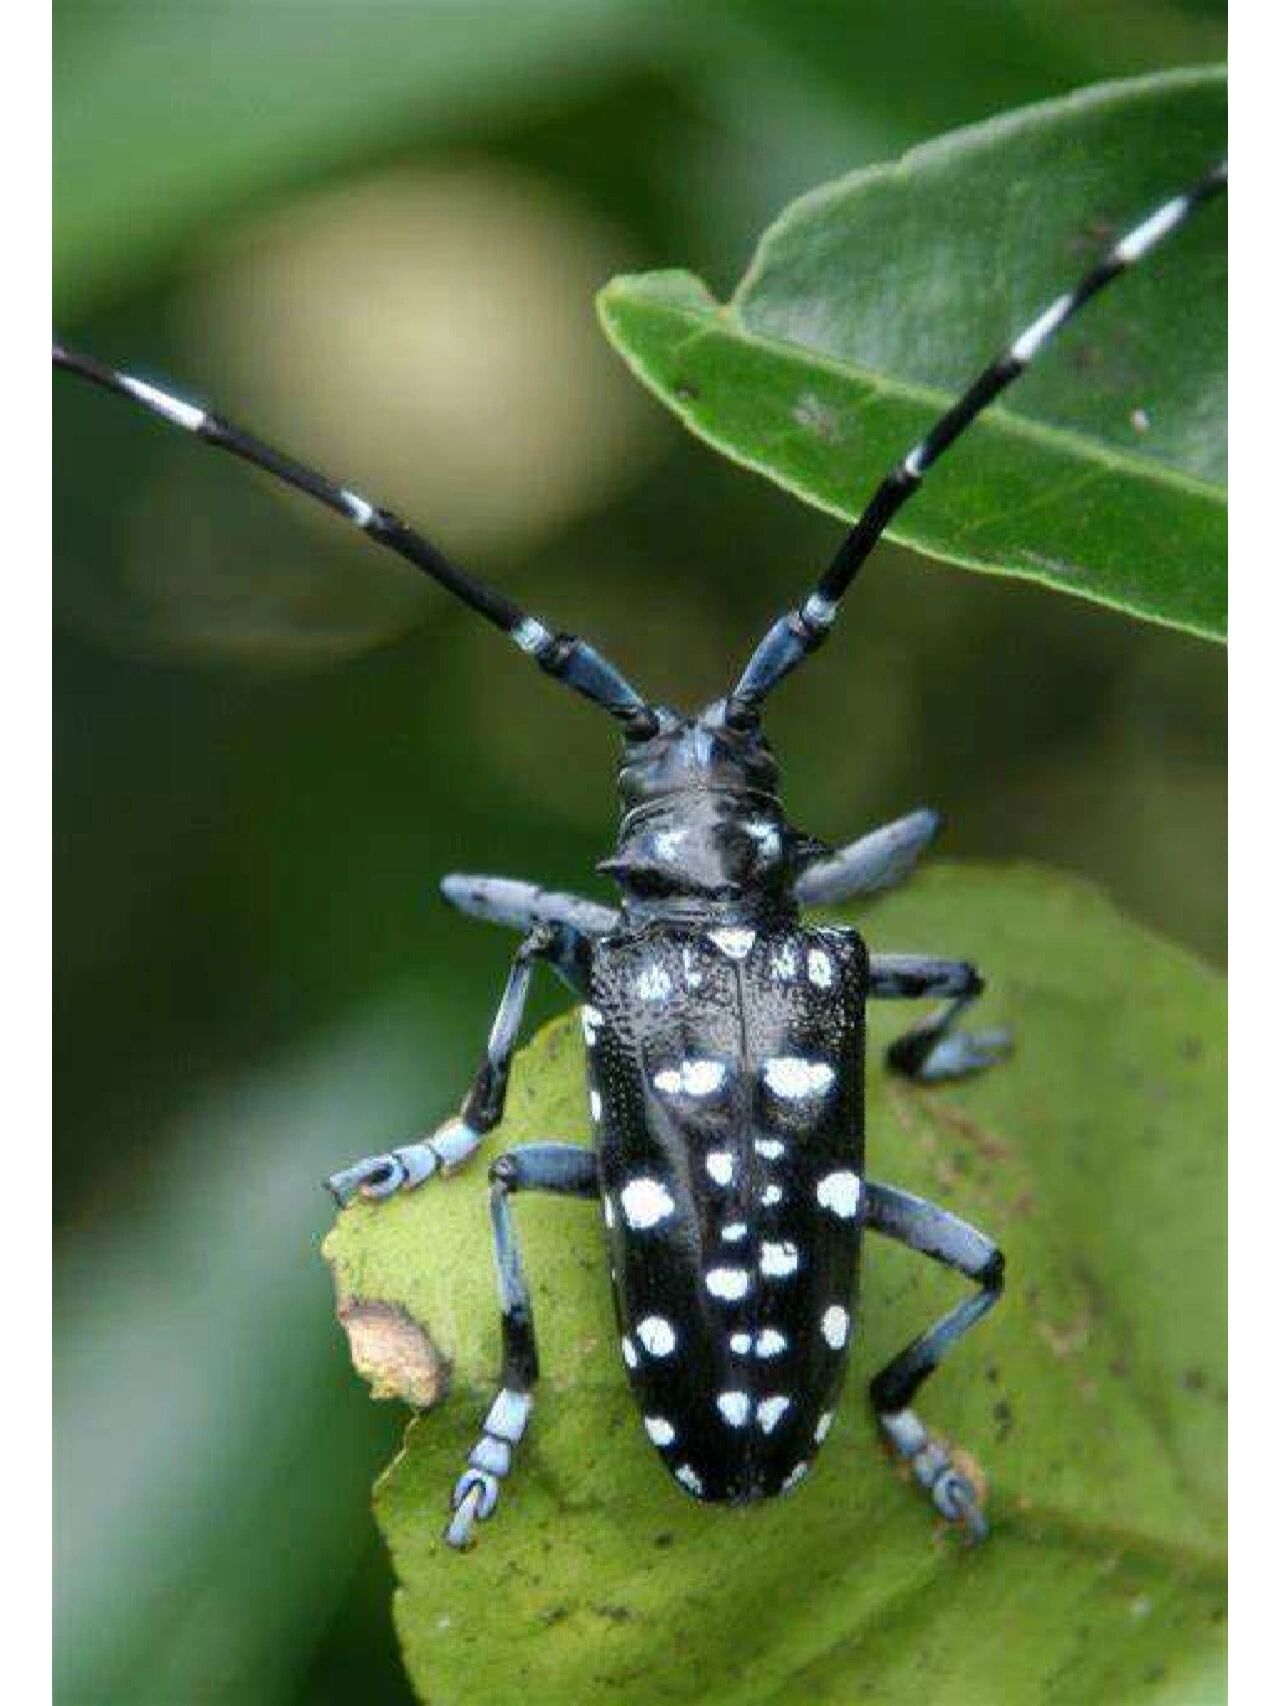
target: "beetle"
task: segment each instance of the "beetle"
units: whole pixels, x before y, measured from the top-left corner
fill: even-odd
[[[870,1000],[931,998],[941,1004],[889,1046],[887,1067],[918,1084],[963,1077],[999,1061],[1012,1046],[1005,1030],[967,1031],[958,1022],[984,988],[978,969],[964,960],[870,952],[856,929],[806,924],[801,909],[869,894],[905,879],[937,830],[938,814],[921,809],[836,851],[798,830],[786,817],[761,712],[769,693],[828,637],[841,600],[887,526],[940,456],[1095,293],[1140,259],[1226,186],[1225,162],[1151,213],[1009,344],[881,482],[809,596],[769,627],[730,692],[692,716],[648,702],[607,658],[580,638],[555,631],[458,565],[396,516],[171,391],[55,344],[54,364],[121,395],[306,493],[424,572],[504,633],[547,674],[608,713],[622,726],[617,847],[598,867],[618,885],[617,907],[501,877],[450,875],[443,896],[462,911],[522,933],[483,1057],[459,1115],[423,1137],[335,1172],[326,1183],[339,1204],[388,1198],[462,1166],[500,1122],[530,979],[539,962],[555,970],[582,1004],[593,1147],[542,1141],[501,1154],[490,1166],[490,1199],[503,1333],[501,1384],[452,1496],[446,1539],[461,1549],[495,1510],[531,1413],[538,1363],[529,1294],[512,1216],[512,1197],[528,1190],[597,1201],[608,1240],[621,1355],[647,1434],[676,1483],[702,1502],[745,1504],[788,1492],[807,1474],[833,1420],[853,1336],[861,1241],[868,1231],[887,1236],[967,1277],[976,1288],[875,1373],[868,1391],[883,1436],[945,1517],[977,1540],[987,1531],[976,1487],[912,1407],[917,1392],[955,1343],[999,1300],[1004,1260],[993,1240],[948,1210],[865,1175],[866,1008]]]

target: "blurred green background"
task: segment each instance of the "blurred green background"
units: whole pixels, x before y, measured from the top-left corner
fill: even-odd
[[[590,868],[610,844],[612,729],[527,671],[492,635],[334,521],[108,398],[60,383],[55,416],[57,844],[57,1653],[61,1699],[118,1702],[406,1701],[389,1623],[389,1576],[366,1508],[369,1482],[394,1449],[400,1417],[372,1406],[349,1369],[316,1245],[330,1219],[321,1174],[438,1118],[456,1104],[480,1047],[511,943],[445,911],[434,890],[446,869],[495,870],[605,892]],[[623,373],[595,327],[592,294],[614,271],[682,264],[727,291],[768,217],[803,188],[960,123],[1102,78],[1222,56],[1226,10],[1214,0],[706,0],[495,0],[488,4],[320,0],[85,0],[55,6],[56,307],[62,335],[119,364],[165,376],[408,514],[551,619],[596,638],[651,692],[689,705],[719,692],[764,623],[826,557],[835,526],[688,440]],[[927,800],[946,811],[948,854],[1045,860],[1100,881],[1133,913],[1215,962],[1224,954],[1224,656],[1209,645],[1023,586],[985,581],[883,549],[823,666],[778,699],[770,722],[797,821],[837,840]],[[960,917],[943,951],[982,955]]]

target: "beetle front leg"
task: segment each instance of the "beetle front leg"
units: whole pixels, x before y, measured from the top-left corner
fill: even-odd
[[[530,1297],[512,1217],[510,1196],[517,1191],[535,1190],[586,1199],[598,1195],[598,1168],[594,1153],[577,1145],[549,1142],[513,1150],[497,1158],[490,1169],[490,1201],[496,1271],[502,1315],[503,1353],[500,1391],[487,1412],[481,1436],[452,1492],[452,1514],[444,1536],[449,1545],[462,1550],[472,1542],[475,1523],[487,1520],[496,1508],[502,1483],[510,1472],[514,1452],[525,1431],[532,1407],[532,1392],[538,1376],[538,1361]]]
[[[944,998],[944,1004],[888,1046],[885,1061],[892,1071],[918,1082],[931,1082],[968,1076],[1007,1056],[1012,1048],[1012,1033],[1006,1028],[970,1033],[954,1029],[957,1019],[983,993],[985,982],[975,967],[966,962],[921,955],[874,954],[870,956],[868,995],[882,999]]]
[[[909,1463],[918,1481],[929,1493],[937,1509],[949,1520],[962,1523],[975,1541],[983,1539],[988,1531],[975,1487],[956,1465],[952,1454],[908,1406],[921,1385],[932,1374],[950,1348],[999,1300],[1004,1284],[1004,1257],[995,1244],[980,1231],[941,1207],[896,1188],[867,1181],[867,1226],[971,1278],[981,1290],[962,1301],[884,1366],[870,1382],[870,1397],[883,1433],[896,1454]]]
[[[929,808],[920,808],[807,865],[795,881],[795,897],[805,906],[831,905],[861,896],[877,893],[905,881],[941,826],[941,814]]]
[[[331,1175],[325,1183],[341,1208],[359,1195],[369,1200],[382,1200],[402,1190],[414,1189],[438,1172],[451,1172],[471,1157],[483,1139],[502,1119],[511,1066],[535,961],[549,959],[571,987],[585,987],[585,971],[589,949],[579,932],[560,924],[538,924],[526,935],[516,952],[482,1060],[458,1117],[446,1122],[428,1136],[385,1153],[371,1156]]]

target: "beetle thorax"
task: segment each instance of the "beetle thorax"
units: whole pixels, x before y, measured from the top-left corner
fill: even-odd
[[[811,844],[790,826],[776,793],[778,766],[758,724],[744,728],[726,723],[722,700],[690,719],[663,708],[658,711],[658,729],[646,739],[628,741],[618,772],[623,815],[616,851],[598,867],[617,880],[627,911],[666,915],[721,909],[738,913],[790,911],[790,885],[800,853]]]

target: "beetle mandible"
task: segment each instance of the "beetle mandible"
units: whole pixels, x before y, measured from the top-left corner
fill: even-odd
[[[953,1344],[995,1304],[1003,1287],[1003,1257],[991,1239],[946,1209],[865,1176],[863,1100],[866,1001],[930,997],[942,1003],[887,1050],[889,1069],[920,1082],[958,1078],[986,1067],[1009,1051],[1007,1032],[964,1032],[956,1022],[984,988],[972,964],[928,956],[870,953],[855,929],[804,925],[800,909],[868,894],[904,879],[938,827],[938,814],[922,809],[835,852],[791,826],[778,797],[778,770],[761,724],[767,694],[826,639],[844,593],[890,522],[940,456],[1080,308],[1227,186],[1225,162],[1150,214],[1010,343],[879,485],[809,597],[770,626],[730,693],[691,717],[647,702],[611,662],[579,638],[553,631],[388,512],[170,391],[55,345],[54,364],[122,395],[312,496],[421,570],[501,630],[547,673],[614,717],[623,728],[618,846],[600,865],[621,891],[618,908],[501,877],[446,876],[444,897],[465,912],[522,932],[482,1062],[458,1116],[425,1137],[336,1172],[327,1182],[338,1203],[387,1197],[462,1165],[500,1121],[533,966],[546,961],[582,1002],[594,1147],[538,1142],[497,1157],[489,1172],[503,1334],[502,1382],[453,1494],[446,1539],[462,1548],[494,1510],[529,1420],[538,1367],[530,1302],[510,1207],[513,1194],[529,1190],[599,1200],[609,1241],[622,1355],[647,1433],[676,1482],[701,1501],[745,1504],[790,1491],[807,1473],[832,1422],[853,1331],[862,1234],[880,1232],[968,1277],[977,1289],[909,1344],[870,1380],[870,1398],[884,1436],[943,1514],[977,1540],[987,1531],[976,1489],[910,1405]]]

